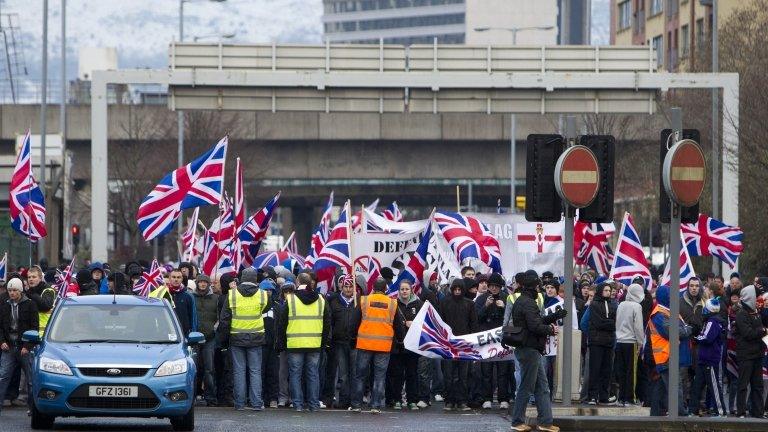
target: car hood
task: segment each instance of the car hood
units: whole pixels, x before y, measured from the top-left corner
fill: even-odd
[[[62,360],[71,367],[86,364],[93,365],[97,364],[118,365],[148,365],[152,368],[156,368],[165,361],[181,358],[186,356],[182,348],[182,344],[148,344],[126,343],[47,343],[42,354]]]

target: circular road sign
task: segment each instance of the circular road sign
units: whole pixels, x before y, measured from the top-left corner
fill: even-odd
[[[680,205],[686,207],[694,206],[699,200],[705,184],[706,164],[702,150],[694,140],[685,139],[676,143],[668,150],[663,163],[663,183],[666,191],[673,200]]]
[[[585,146],[577,145],[565,150],[558,159],[554,172],[556,189],[561,198],[571,206],[577,208],[587,207],[596,197],[600,183],[599,168],[597,160],[593,152]]]

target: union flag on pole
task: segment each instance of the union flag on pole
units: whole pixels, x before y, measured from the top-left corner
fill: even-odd
[[[312,235],[310,242],[310,247],[304,265],[308,268],[312,268],[316,260],[327,240],[329,235],[331,217],[334,199],[334,193],[332,190],[323,213],[320,223],[316,228]]]
[[[501,255],[499,243],[490,231],[488,227],[475,217],[463,215],[459,213],[449,212],[437,212],[434,216],[434,220],[440,232],[451,247],[459,262],[463,262],[466,258],[476,258],[496,272],[501,272]]]
[[[388,220],[396,222],[403,222],[403,216],[399,209],[397,202],[393,201],[383,212],[382,216]]]
[[[427,258],[429,250],[429,245],[432,234],[432,221],[431,217],[424,229],[418,246],[415,253],[411,254],[406,265],[399,273],[396,280],[388,287],[387,294],[391,297],[396,297],[399,291],[400,283],[404,280],[409,280],[412,285],[412,289],[413,293],[418,295],[421,290],[423,271],[428,267]]]
[[[314,265],[314,270],[318,279],[318,290],[322,293],[326,293],[331,286],[335,274],[336,268],[341,267],[346,274],[352,274],[352,264],[350,255],[351,229],[349,219],[349,203],[348,200],[336,224],[331,232],[328,240],[320,252]]]
[[[43,194],[33,175],[31,159],[31,142],[30,131],[28,130],[23,140],[16,162],[9,187],[9,212],[13,229],[28,237],[30,241],[35,242],[48,234],[45,223],[46,213],[45,203]]]
[[[690,224],[682,224],[681,227],[683,238],[688,251],[691,256],[716,256],[722,261],[727,262],[732,269],[735,265],[738,258],[743,249],[742,241],[743,237],[743,231],[738,227],[730,226],[718,220],[712,218],[704,214],[700,214],[696,223]]]
[[[71,283],[74,275],[75,257],[73,257],[70,263],[63,272],[62,272],[57,269],[57,272],[55,284],[58,298],[63,299],[68,296],[68,290]]]
[[[143,236],[146,241],[167,233],[172,229],[182,210],[207,205],[219,204],[221,200],[224,177],[224,168],[227,150],[228,138],[224,137],[210,150],[198,158],[166,175],[154,189],[145,197],[140,205],[137,215],[137,221]]]
[[[152,290],[156,289],[164,283],[160,268],[160,267],[156,259],[153,259],[149,271],[144,271],[139,279],[135,284],[133,288],[135,295],[142,297],[147,298]]]
[[[618,281],[626,285],[630,285],[632,280],[636,276],[642,276],[646,281],[646,286],[649,286],[651,279],[648,262],[642,247],[638,233],[634,226],[632,217],[630,213],[626,212],[619,233],[619,238],[616,247],[613,263],[611,267],[610,278]]]
[[[679,290],[682,291],[686,289],[691,278],[695,277],[695,271],[690,256],[686,247],[683,246],[682,233],[681,231],[681,241],[679,259],[680,272],[679,283]],[[664,272],[661,281],[661,285],[671,286],[671,256],[665,266]]]
[[[184,232],[182,237],[183,257],[183,261],[193,261],[200,252],[196,250],[195,246],[197,245],[197,228],[199,211],[199,207],[196,207],[191,218],[189,219],[187,228]]]
[[[250,217],[243,227],[239,231],[238,235],[239,247],[242,255],[241,265],[245,267],[250,267],[258,253],[262,240],[266,237],[273,213],[277,207],[281,193],[279,191],[271,200],[266,203],[264,207]]]
[[[607,275],[610,270],[610,264],[613,260],[613,252],[608,241],[615,231],[615,227],[613,223],[587,223],[576,221],[574,225],[574,257],[576,264],[587,265],[602,275]]]

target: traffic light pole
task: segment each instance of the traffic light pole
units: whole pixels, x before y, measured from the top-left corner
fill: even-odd
[[[680,264],[679,260],[681,244],[680,231],[681,219],[680,206],[671,199],[670,207],[671,211],[671,217],[669,235],[669,257],[671,282],[669,287],[670,297],[670,312],[668,333],[669,337],[670,351],[668,362],[669,379],[668,388],[668,414],[671,419],[678,418],[679,402],[678,398],[680,382],[679,353],[679,325],[680,301],[679,290]],[[671,119],[673,134],[672,141],[667,145],[672,145],[682,138],[682,112],[681,108],[676,107],[671,109]]]
[[[568,312],[568,316],[564,319],[563,332],[562,378],[561,393],[563,406],[571,406],[572,390],[571,381],[572,377],[573,329],[572,324],[574,317],[571,316],[573,300],[573,251],[574,235],[573,231],[574,221],[574,208],[564,201],[564,262],[563,271],[565,288],[564,293],[564,309]],[[575,116],[567,116],[566,121],[566,148],[573,146],[577,140],[576,123]]]

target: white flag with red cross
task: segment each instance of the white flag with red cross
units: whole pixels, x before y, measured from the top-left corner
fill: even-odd
[[[552,223],[533,222],[531,223],[517,223],[517,250],[521,253],[531,253],[535,254],[550,253],[562,254],[564,251],[564,241],[563,243],[564,226],[562,222]]]

